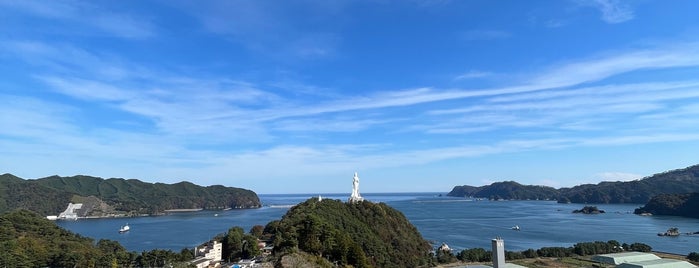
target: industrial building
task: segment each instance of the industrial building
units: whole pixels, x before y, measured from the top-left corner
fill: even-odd
[[[594,261],[606,264],[615,265],[619,268],[689,268],[698,267],[686,261],[673,259],[663,259],[651,253],[637,252],[624,252],[622,253],[604,254],[595,256],[591,259]]]

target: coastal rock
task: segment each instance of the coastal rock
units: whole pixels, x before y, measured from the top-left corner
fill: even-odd
[[[596,214],[605,213],[605,211],[604,210],[600,210],[595,206],[586,206],[579,210],[573,210],[573,213],[592,214]]]

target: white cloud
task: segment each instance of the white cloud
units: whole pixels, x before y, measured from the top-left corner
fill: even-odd
[[[473,70],[462,74],[455,77],[454,80],[464,80],[471,79],[482,78],[490,76],[494,75],[493,74],[489,72],[486,72]]]
[[[225,36],[234,43],[241,44],[248,49],[274,59],[285,61],[293,61],[301,59],[316,59],[336,56],[336,48],[340,40],[339,36],[333,30],[311,31],[307,29],[317,29],[320,20],[327,23],[323,26],[328,26],[340,16],[345,5],[344,1],[333,1],[327,3],[311,2],[313,4],[296,3],[293,8],[286,7],[287,3],[275,3],[260,1],[209,1],[202,3],[181,3],[176,5],[200,21],[206,31]],[[290,14],[290,12],[300,12],[304,14]]]
[[[596,8],[601,12],[602,16],[601,18],[606,22],[612,24],[625,22],[634,19],[634,13],[627,1],[611,0],[593,0],[588,3]]]
[[[95,6],[88,2],[72,1],[0,1],[0,5],[6,8],[21,11],[39,17],[59,21],[67,24],[62,27],[52,28],[52,32],[59,28],[64,33],[78,34],[76,33],[84,34],[86,29],[122,38],[131,38],[138,39],[150,37],[155,34],[155,26],[149,21],[145,19],[136,17],[129,13],[121,13],[108,10],[104,6]],[[73,26],[80,27],[79,31],[71,30]]]

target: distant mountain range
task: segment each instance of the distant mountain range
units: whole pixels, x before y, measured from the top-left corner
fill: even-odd
[[[573,187],[556,189],[551,187],[543,186],[522,185],[513,181],[497,182],[490,185],[477,187],[467,185],[454,187],[447,195],[457,197],[467,197],[497,199],[536,200],[557,200],[563,203],[630,203],[645,204],[653,197],[660,194],[671,194],[699,192],[699,165],[695,165],[686,168],[659,173],[639,180],[624,182],[603,182],[596,184],[586,184]]]
[[[17,209],[27,209],[45,215],[56,215],[66,209],[67,203],[83,203],[83,207],[79,212],[81,216],[94,216],[148,214],[158,214],[170,209],[215,209],[238,208],[256,208],[262,206],[255,192],[244,189],[218,185],[203,187],[187,182],[181,182],[173,184],[155,183],[149,183],[134,179],[125,179],[117,178],[105,179],[82,175],[70,177],[53,176],[34,180],[26,180],[10,174],[2,174],[0,178],[0,213]]]

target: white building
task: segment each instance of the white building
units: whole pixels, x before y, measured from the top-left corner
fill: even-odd
[[[198,268],[213,267],[219,267],[222,259],[222,244],[217,241],[209,241],[205,246],[195,248],[195,259],[191,263]]]

